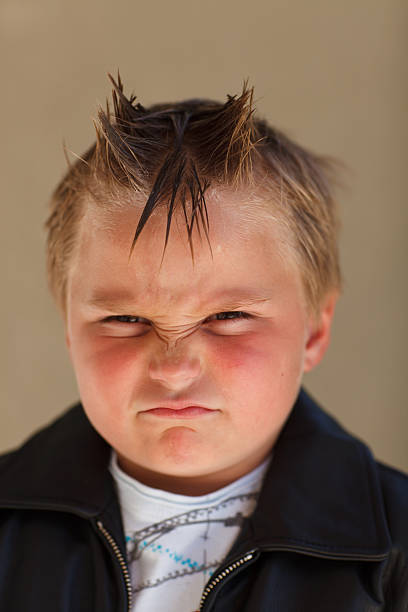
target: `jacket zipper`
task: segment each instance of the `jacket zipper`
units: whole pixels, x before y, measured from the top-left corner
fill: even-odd
[[[211,579],[204,589],[200,602],[199,608],[197,612],[201,612],[204,608],[205,603],[208,597],[215,587],[217,587],[234,571],[250,561],[255,557],[258,551],[254,550],[248,552],[244,555],[219,572],[216,576],[211,578]]]
[[[127,596],[127,612],[131,612],[132,602],[132,590],[131,581],[127,564],[121,552],[117,543],[113,537],[110,533],[105,527],[101,521],[97,521],[97,526],[99,530],[103,535],[105,539],[108,543],[114,554],[118,562],[121,569],[125,584],[126,588]]]
[[[215,587],[217,587],[238,568],[242,567],[246,563],[258,556],[260,551],[255,549],[248,552],[224,569],[220,571],[217,575],[212,578],[206,586],[203,592],[198,610],[195,612],[202,612],[204,609],[205,602]],[[264,551],[290,551],[323,558],[327,559],[336,560],[343,559],[342,555],[338,555],[322,553],[318,555],[315,550],[304,548],[300,549],[299,547],[291,546],[281,546],[279,547],[265,548]],[[385,559],[387,555],[385,554],[369,555],[360,555],[355,556],[354,560],[371,561],[380,561]],[[349,559],[351,555],[347,555],[346,558]]]

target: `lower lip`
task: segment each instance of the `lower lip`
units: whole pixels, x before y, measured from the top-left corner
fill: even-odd
[[[158,417],[166,418],[183,419],[187,419],[194,418],[210,414],[216,412],[216,411],[197,406],[192,406],[177,410],[161,407],[163,408],[157,408],[142,412],[143,414],[147,414]]]

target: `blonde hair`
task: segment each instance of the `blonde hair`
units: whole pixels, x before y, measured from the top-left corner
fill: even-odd
[[[307,302],[313,310],[317,309],[323,297],[331,290],[340,288],[341,282],[337,241],[338,227],[336,204],[333,195],[337,162],[331,158],[315,154],[300,146],[254,114],[252,89],[245,82],[241,96],[228,96],[225,103],[199,99],[142,107],[133,95],[126,98],[120,76],[116,81],[109,75],[113,85],[112,97],[113,111],[107,101],[106,110],[100,108],[96,122],[96,141],[84,155],[72,164],[52,195],[50,215],[47,220],[47,267],[50,288],[60,309],[65,312],[67,278],[86,204],[90,199],[103,210],[113,209],[125,201],[144,200],[145,204],[135,231],[131,251],[150,216],[159,207],[167,206],[167,222],[164,250],[167,244],[174,211],[178,208],[183,212],[192,255],[192,233],[195,224],[208,237],[209,220],[206,204],[206,191],[227,188],[261,193],[265,203],[264,211],[273,213],[289,230],[294,253],[301,272]]]

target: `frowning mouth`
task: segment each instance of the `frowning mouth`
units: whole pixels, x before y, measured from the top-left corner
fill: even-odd
[[[159,407],[148,410],[143,411],[138,414],[149,415],[155,417],[167,418],[180,419],[187,419],[200,417],[216,413],[219,411],[205,408],[200,406],[196,406],[192,405],[181,408],[177,408]]]

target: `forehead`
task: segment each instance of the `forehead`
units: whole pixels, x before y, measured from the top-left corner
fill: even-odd
[[[78,245],[69,280],[76,294],[96,305],[111,301],[112,305],[131,300],[154,302],[162,307],[166,304],[177,305],[178,301],[188,302],[192,310],[212,301],[223,300],[226,305],[230,299],[231,307],[240,300],[261,301],[284,279],[292,279],[296,284],[299,280],[297,271],[288,253],[288,240],[280,225],[259,212],[259,204],[252,207],[242,194],[216,195],[207,199],[210,247],[202,229],[200,237],[196,227],[192,234],[193,260],[188,240],[185,220],[181,210],[174,214],[169,240],[163,257],[163,252],[168,211],[164,206],[150,218],[140,235],[130,259],[129,255],[135,230],[143,207],[139,205],[102,213],[93,206],[88,206],[78,237]]]

